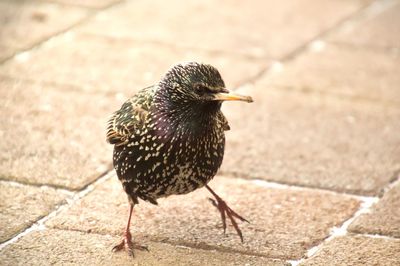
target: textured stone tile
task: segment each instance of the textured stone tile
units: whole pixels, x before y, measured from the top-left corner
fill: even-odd
[[[366,46],[378,48],[400,48],[400,36],[399,32],[400,18],[400,3],[397,1],[378,1],[375,5],[376,7],[370,11],[364,19],[353,21],[346,23],[344,27],[342,27],[330,34],[328,39],[331,41],[352,44],[359,46]]]
[[[232,128],[227,134],[227,144],[224,162],[220,173],[242,177],[261,178],[273,181],[312,187],[317,187],[360,194],[375,195],[394,178],[394,174],[400,167],[400,134],[400,109],[373,103],[351,99],[340,99],[316,92],[306,93],[294,90],[274,89],[260,81],[243,93],[253,95],[254,104],[224,104],[225,112]]]
[[[87,14],[86,10],[75,7],[58,5],[54,4],[37,2],[33,3],[28,1],[0,1],[0,21],[2,25],[0,28],[0,60],[7,58],[19,50],[28,48],[38,42],[55,34],[73,25],[85,17]]]
[[[91,8],[97,8],[102,9],[100,8],[105,8],[111,5],[123,1],[121,0],[48,0],[48,1],[66,4],[70,5],[86,7]]]
[[[203,250],[180,246],[175,246],[168,244],[151,242],[147,244],[150,251],[136,251],[134,258],[130,257],[124,252],[112,253],[110,248],[114,243],[119,241],[118,237],[106,235],[88,234],[74,231],[52,230],[46,230],[44,231],[37,231],[30,234],[0,251],[0,255],[2,259],[2,265],[43,265],[64,264],[83,265],[182,265],[288,265],[282,261],[259,257],[230,253],[221,252],[216,250]]]
[[[355,232],[359,233],[378,234],[391,236],[400,238],[400,227],[399,229],[400,221],[400,184],[399,184],[383,195],[385,196],[372,208],[371,212],[364,214],[359,217],[350,225],[349,230]]]
[[[345,236],[334,239],[323,246],[321,250],[316,253],[317,254],[300,265],[359,265],[400,265],[400,240],[391,239],[373,238],[361,236],[354,236]]]
[[[356,100],[369,100],[374,102],[379,101],[386,105],[393,104],[391,105],[400,106],[400,74],[400,53],[391,53],[360,48],[356,49],[344,46],[336,46],[332,44],[329,44],[320,52],[311,51],[304,53],[295,59],[292,63],[285,65],[282,72],[276,75],[271,75],[265,79],[267,87],[289,87],[305,91],[312,90],[322,91],[344,96],[352,97]]]
[[[119,105],[114,97],[97,94],[87,94],[59,87],[41,85],[36,83],[10,79],[1,79],[0,84],[0,133],[2,141],[0,143],[0,175],[2,179],[9,179],[27,183],[48,184],[76,189],[81,188],[93,180],[110,167],[112,152],[112,147],[106,143],[105,138],[106,122],[109,116]]]
[[[150,6],[146,0],[129,2],[99,15],[83,27],[82,31],[116,37],[129,38],[168,43],[180,47],[194,47],[227,52],[239,53],[251,56],[262,57],[281,57],[323,32],[361,8],[370,1],[357,0],[353,1],[306,0],[294,1],[285,1],[278,4],[274,1],[254,1],[250,2],[236,1],[215,1],[211,0],[203,1],[153,1]]]
[[[19,77],[63,84],[69,84],[84,90],[95,90],[125,92],[126,96],[131,96],[136,90],[156,83],[173,64],[185,61],[198,61],[208,63],[218,67],[228,87],[236,86],[245,79],[257,73],[268,66],[268,62],[264,60],[248,60],[240,56],[228,56],[219,54],[191,51],[154,44],[115,39],[90,35],[83,35],[70,33],[49,42],[41,48],[29,54],[22,60],[12,60],[0,68],[0,73],[10,76]]]
[[[21,185],[3,181],[0,181],[0,243],[7,241],[20,232],[24,230],[41,218],[45,216],[53,210],[57,204],[61,203],[63,199],[67,196],[66,194],[57,190],[47,187],[37,187]]]
[[[132,223],[133,235],[139,239],[148,238],[155,240],[204,248],[214,248],[250,254],[258,254],[275,258],[300,258],[308,248],[317,244],[328,235],[331,228],[339,225],[356,211],[359,205],[358,201],[349,197],[332,193],[315,190],[276,189],[266,188],[249,181],[218,176],[209,185],[228,202],[231,208],[248,219],[251,223],[240,223],[245,242],[241,243],[232,226],[228,226],[226,235],[224,237],[219,214],[207,199],[211,195],[205,188],[186,195],[172,196],[165,199],[159,199],[159,207],[142,202],[135,208]],[[121,235],[127,220],[128,205],[126,197],[117,178],[113,175],[111,179],[100,185],[95,190],[65,212],[48,221],[47,225],[55,228],[76,230],[106,234]]]

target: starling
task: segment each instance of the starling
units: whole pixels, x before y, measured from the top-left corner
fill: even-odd
[[[223,101],[241,101],[252,102],[252,98],[231,93],[227,90],[218,70],[211,65],[191,62],[173,66],[156,85],[144,88],[122,105],[121,109],[115,112],[108,121],[107,132],[107,141],[114,145],[113,162],[117,175],[128,197],[130,205],[128,222],[122,242],[114,247],[113,252],[125,249],[133,256],[133,249],[147,249],[143,246],[133,243],[129,227],[134,205],[138,203],[138,198],[157,205],[157,199],[171,195],[185,194],[204,186],[211,192],[215,199],[210,199],[212,204],[220,211],[224,233],[226,229],[226,215],[229,219],[243,243],[243,237],[235,219],[248,222],[229,207],[207,184],[216,174],[222,162],[225,144],[225,131],[230,129],[228,122],[220,109]]]

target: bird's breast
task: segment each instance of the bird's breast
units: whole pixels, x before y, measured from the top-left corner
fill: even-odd
[[[155,199],[168,196],[174,194],[183,194],[188,193],[207,184],[214,176],[217,172],[222,162],[224,152],[225,138],[223,130],[215,130],[198,136],[179,134],[175,134],[171,137],[167,139],[153,130],[132,139],[118,154],[114,153],[114,156],[120,166],[120,174],[126,182],[130,184],[132,191],[141,198],[148,197]]]

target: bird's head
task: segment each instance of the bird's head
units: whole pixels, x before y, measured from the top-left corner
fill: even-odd
[[[160,89],[161,93],[170,103],[179,105],[183,104],[200,105],[220,105],[222,101],[241,101],[252,102],[252,98],[248,96],[244,96],[232,93],[227,90],[219,72],[216,68],[210,65],[193,62],[175,65],[169,70],[160,82]]]
[[[193,62],[178,64],[172,67],[165,75],[160,82],[158,90],[155,97],[155,105],[159,112],[177,121],[185,121],[191,124],[207,123],[219,110],[223,101],[239,101],[252,102],[252,98],[248,96],[244,96],[232,93],[227,90],[219,72],[216,68],[211,65]]]

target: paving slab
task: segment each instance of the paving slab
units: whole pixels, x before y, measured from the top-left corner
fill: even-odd
[[[35,184],[46,184],[73,189],[81,189],[111,167],[112,146],[106,143],[105,134],[106,122],[109,116],[120,104],[116,98],[102,94],[90,94],[59,87],[5,78],[0,80],[0,134],[2,138],[0,145],[0,175],[1,179],[13,180],[24,183]]]
[[[277,182],[312,187],[316,187],[344,192],[368,195],[377,195],[392,180],[398,176],[393,175],[400,169],[400,135],[396,132],[400,132],[400,109],[369,102],[341,99],[313,91],[305,92],[295,90],[277,89],[261,82],[243,89],[242,93],[253,95],[254,104],[225,104],[223,108],[230,123],[231,130],[227,132],[227,143],[224,161],[221,170],[221,174],[232,175],[243,178],[259,178]]]
[[[311,49],[307,52],[301,54],[292,62],[283,66],[283,70],[275,75],[269,75],[265,80],[269,87],[283,87],[301,90],[305,91],[314,90],[331,93],[340,96],[347,97],[351,97],[357,100],[368,100],[374,102],[378,101],[385,105],[400,106],[400,74],[400,53],[377,50],[372,50],[367,48],[336,45],[328,43],[318,45],[318,42],[314,47],[318,50]]]
[[[82,20],[88,14],[86,10],[81,8],[41,2],[17,1],[0,1],[0,20],[2,25],[0,28],[0,61],[9,57],[20,50],[26,49],[39,42],[55,34],[64,30]]]
[[[383,198],[375,205],[369,213],[363,214],[356,219],[349,227],[349,230],[353,232],[360,233],[377,234],[390,236],[400,238],[400,182],[399,184],[391,189],[391,190],[384,194]]]
[[[257,73],[269,65],[268,60],[257,60],[247,59],[240,56],[177,49],[169,46],[130,41],[92,35],[84,35],[71,32],[48,42],[39,49],[7,63],[0,67],[0,72],[4,75],[60,84],[67,84],[86,91],[101,91],[125,93],[126,97],[134,94],[138,89],[155,84],[171,66],[179,62],[190,61],[198,61],[212,64],[219,69],[227,85],[231,88],[236,86],[249,77]]]
[[[375,4],[375,8],[371,9],[369,13],[365,15],[363,19],[351,21],[330,34],[328,38],[329,41],[376,48],[390,49],[391,48],[400,49],[400,36],[399,32],[400,18],[399,14],[400,12],[400,3],[397,1],[380,1]]]
[[[281,2],[256,0],[250,3],[241,1],[215,1],[211,0],[203,1],[181,1],[177,0],[169,1],[153,1],[150,6],[146,0],[127,2],[100,14],[81,28],[83,31],[120,38],[129,38],[166,43],[179,47],[192,47],[220,51],[238,53],[253,57],[281,57],[290,52],[359,10],[371,1],[358,0],[352,1],[306,0]]]
[[[375,238],[353,235],[347,235],[349,236],[338,237],[327,243],[312,257],[299,265],[344,265],[348,266],[353,265],[384,265],[391,266],[400,264],[400,240],[396,239],[391,239]]]
[[[10,182],[0,181],[0,243],[7,241],[22,231],[29,227],[34,223],[54,210],[57,204],[61,204],[68,195],[66,193],[47,187],[37,187],[18,184]]]
[[[132,234],[139,239],[148,238],[154,240],[206,249],[215,248],[236,253],[255,254],[274,258],[287,259],[301,258],[308,248],[315,245],[328,236],[333,226],[338,226],[351,216],[359,208],[359,201],[347,196],[317,190],[275,189],[267,188],[246,180],[217,176],[209,185],[229,203],[230,207],[249,220],[251,224],[239,223],[245,239],[243,244],[232,227],[228,226],[226,235],[223,234],[222,225],[219,214],[207,199],[211,194],[205,189],[198,190],[188,195],[172,196],[165,199],[159,199],[159,207],[143,202],[135,207],[132,225]],[[70,208],[47,222],[47,226],[60,229],[66,229],[105,234],[121,235],[127,221],[128,209],[127,199],[116,176],[112,177]]]
[[[175,246],[168,244],[151,242],[147,243],[150,251],[136,251],[134,258],[128,256],[126,252],[112,253],[110,248],[114,243],[119,241],[118,237],[107,235],[90,234],[79,232],[47,229],[42,231],[37,231],[25,236],[16,242],[8,246],[0,252],[0,256],[2,259],[1,265],[51,265],[55,264],[68,265],[168,265],[287,265],[286,263],[278,260],[239,254],[222,252],[215,250],[205,250],[197,249],[181,246]]]

